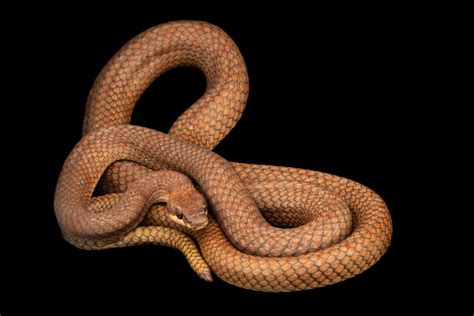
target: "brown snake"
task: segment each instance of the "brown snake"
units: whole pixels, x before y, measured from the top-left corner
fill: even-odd
[[[211,151],[237,123],[244,109],[248,93],[248,78],[243,58],[233,41],[218,27],[203,22],[177,21],[156,26],[133,38],[109,61],[97,78],[88,99],[82,139],[66,160],[57,185],[55,197],[55,212],[64,237],[75,246],[86,249],[100,249],[150,243],[162,244],[180,249],[184,253],[193,269],[204,279],[212,280],[210,270],[227,282],[243,288],[261,291],[293,291],[313,288],[335,283],[357,275],[371,266],[384,254],[390,243],[392,228],[390,215],[384,202],[376,193],[354,181],[320,172],[293,168],[229,162]],[[206,76],[207,88],[203,96],[179,117],[167,134],[141,127],[129,125],[133,109],[138,99],[155,78],[166,71],[179,66],[190,66],[200,68]],[[97,183],[105,195],[92,198]],[[199,242],[202,258],[189,235]],[[207,215],[206,200],[214,215]]]

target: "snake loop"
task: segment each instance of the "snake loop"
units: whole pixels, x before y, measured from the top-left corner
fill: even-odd
[[[211,280],[209,267],[219,278],[240,287],[260,291],[293,291],[319,287],[345,280],[366,270],[380,258],[389,246],[392,232],[391,219],[386,205],[376,193],[354,181],[320,172],[293,168],[228,162],[211,150],[233,129],[243,112],[248,94],[248,77],[244,61],[235,43],[220,29],[204,22],[178,21],[163,24],[145,31],[127,43],[107,64],[96,79],[88,99],[83,129],[84,137],[75,148],[66,161],[59,179],[55,197],[55,212],[64,236],[72,244],[84,249],[100,249],[148,243],[156,243],[181,248],[194,270],[204,279]],[[179,66],[192,66],[201,69],[206,76],[207,87],[203,96],[180,116],[167,134],[141,127],[129,125],[133,109],[138,99],[154,79],[166,71]],[[172,221],[162,206],[152,205],[167,185],[179,190],[186,184],[172,186],[179,177],[176,172],[194,179],[213,213],[204,229],[191,229]],[[93,199],[91,194],[104,172],[99,185],[107,195]],[[189,186],[187,204],[198,199]],[[198,253],[188,234],[198,242],[203,258]],[[183,212],[179,208],[176,216],[183,217]],[[94,213],[90,205],[101,209]]]

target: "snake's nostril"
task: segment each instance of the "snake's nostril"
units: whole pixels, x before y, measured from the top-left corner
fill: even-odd
[[[184,213],[180,210],[177,210],[176,213],[175,213],[178,219],[182,219],[184,217]]]

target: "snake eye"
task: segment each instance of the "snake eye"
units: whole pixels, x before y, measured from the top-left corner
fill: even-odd
[[[184,215],[182,211],[181,210],[177,210],[176,213],[175,213],[178,219],[182,219]]]

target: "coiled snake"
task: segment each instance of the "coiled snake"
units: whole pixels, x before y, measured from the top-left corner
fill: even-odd
[[[248,93],[248,78],[243,58],[233,41],[218,27],[198,21],[177,21],[156,26],[133,38],[111,59],[98,76],[88,98],[83,129],[84,136],[66,160],[57,185],[55,197],[55,213],[65,239],[77,247],[88,249],[100,249],[150,243],[160,244],[178,248],[184,253],[193,269],[204,279],[211,281],[211,270],[220,278],[239,287],[260,291],[294,291],[329,285],[357,275],[371,266],[381,257],[389,246],[392,232],[391,218],[384,202],[376,193],[354,181],[320,172],[293,168],[229,162],[211,151],[237,123],[244,109]],[[167,134],[129,124],[135,103],[152,81],[161,74],[177,66],[190,66],[200,68],[206,76],[207,88],[203,96],[180,116]],[[103,195],[92,197],[97,184]],[[199,243],[200,254],[189,235]],[[207,214],[206,201],[214,215]]]

